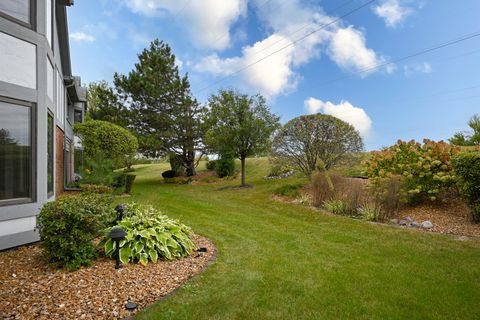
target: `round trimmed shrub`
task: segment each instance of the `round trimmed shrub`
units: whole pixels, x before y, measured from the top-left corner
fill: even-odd
[[[72,271],[78,269],[82,266],[87,266],[91,265],[91,260],[96,257],[96,252],[92,240],[99,235],[99,231],[105,227],[114,214],[110,208],[111,200],[108,196],[90,193],[74,196],[67,196],[59,197],[56,201],[48,202],[41,210],[37,220],[44,255],[49,262],[59,267]]]
[[[74,131],[81,139],[85,150],[85,154],[87,158],[95,159],[96,155],[100,153],[104,155],[107,158],[113,160],[116,167],[121,167],[127,165],[130,158],[136,154],[138,147],[138,140],[131,132],[119,126],[109,122],[98,120],[89,120],[85,122],[74,125]]]

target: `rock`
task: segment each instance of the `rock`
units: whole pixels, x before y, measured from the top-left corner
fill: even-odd
[[[433,228],[433,226],[432,222],[427,220],[428,221],[425,221],[421,223],[421,227],[425,229],[429,229]]]
[[[399,225],[404,226],[408,225],[407,224],[407,221],[405,220],[400,220],[399,223]]]
[[[406,217],[405,220],[410,223],[414,221],[413,220],[411,217]]]
[[[414,221],[409,225],[413,228],[417,228],[421,227],[421,224],[415,221]]]
[[[399,220],[397,219],[391,219],[390,222],[390,224],[398,224],[399,222]]]

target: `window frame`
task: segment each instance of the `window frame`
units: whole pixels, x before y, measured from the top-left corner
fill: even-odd
[[[6,103],[30,108],[30,133],[31,153],[30,176],[30,184],[29,189],[30,197],[17,198],[0,200],[0,207],[21,204],[35,203],[37,197],[36,192],[37,172],[36,168],[37,162],[36,154],[37,156],[36,148],[37,144],[36,125],[36,120],[37,112],[36,103],[31,102],[2,96],[0,96],[0,101]]]
[[[37,4],[36,6],[37,1],[33,0],[28,0],[29,4],[29,23],[23,21],[8,14],[3,12],[4,11],[0,11],[0,17],[4,18],[11,21],[21,25],[34,31],[37,31],[37,18],[36,20]]]
[[[56,131],[55,127],[55,116],[52,112],[48,111],[47,114],[47,189],[46,187],[47,193],[47,198],[51,198],[55,193],[55,139],[56,139],[55,135]],[[48,143],[49,135],[50,133],[52,136],[52,151],[51,149],[52,157],[52,161],[51,165],[52,171],[52,189],[50,192],[48,183],[49,175],[50,158],[48,155],[49,147]],[[49,132],[48,124],[49,122],[49,118],[51,118],[52,122],[52,132]]]

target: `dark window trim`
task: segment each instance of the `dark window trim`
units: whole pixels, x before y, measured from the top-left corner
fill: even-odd
[[[47,158],[47,199],[48,199],[54,196],[55,192],[55,154],[54,156],[55,150],[55,116],[49,109],[47,112],[47,149],[48,147],[48,133],[49,135],[48,128],[48,117],[51,117],[53,122],[52,132],[53,142],[53,148],[52,152],[53,152],[52,158],[53,164],[53,168],[52,172],[53,176],[53,190],[51,191],[48,190],[48,172],[49,158]],[[47,156],[48,154],[48,149],[47,151]]]
[[[29,6],[30,12],[29,16],[30,22],[28,23],[25,22],[5,13],[0,11],[0,17],[4,18],[16,23],[33,30],[33,31],[37,31],[37,20],[36,16],[37,10],[36,1],[34,0],[29,0]]]
[[[31,132],[30,131],[31,146],[31,162],[30,189],[30,193],[31,197],[27,198],[19,198],[0,200],[0,207],[21,204],[35,203],[37,198],[36,190],[37,191],[36,185],[37,179],[37,160],[36,155],[37,137],[36,130],[37,128],[36,123],[37,115],[36,104],[32,102],[0,96],[0,101],[3,102],[26,107],[30,107],[30,126]]]

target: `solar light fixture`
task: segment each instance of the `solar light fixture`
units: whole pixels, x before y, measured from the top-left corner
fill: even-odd
[[[116,210],[118,214],[117,219],[117,221],[119,221],[123,220],[123,216],[125,208],[124,204],[118,204],[115,208],[115,212]]]
[[[120,261],[120,255],[119,250],[120,252],[120,247],[119,242],[124,239],[127,235],[127,232],[120,227],[115,227],[113,228],[112,228],[108,235],[108,237],[115,241],[115,257],[116,261],[115,268],[116,269],[122,268],[122,265]]]

